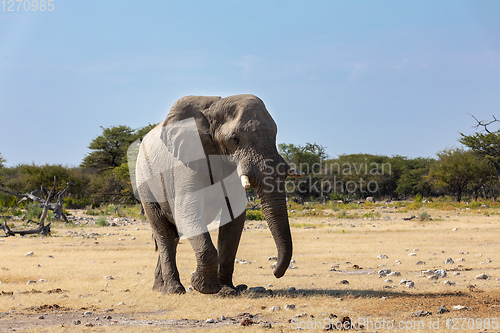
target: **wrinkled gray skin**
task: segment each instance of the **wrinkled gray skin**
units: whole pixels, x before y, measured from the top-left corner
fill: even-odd
[[[278,250],[278,262],[273,274],[278,278],[284,275],[292,256],[292,244],[283,185],[289,167],[277,152],[276,143],[277,127],[262,101],[253,95],[238,95],[225,98],[216,97],[190,96],[184,97],[176,102],[163,122],[157,126],[163,126],[194,117],[206,155],[230,155],[240,161],[242,174],[248,175],[251,186],[255,188],[261,200],[264,214]],[[208,232],[193,237],[189,240],[196,254],[197,268],[191,279],[191,283],[194,289],[202,293],[219,293],[223,295],[237,294],[238,290],[234,287],[232,279],[235,258],[245,220],[245,211],[228,223],[219,228],[217,251]],[[176,261],[176,249],[179,239],[172,212],[168,202],[143,202],[145,213],[152,226],[154,239],[159,253],[153,289],[169,293],[184,293],[185,289],[180,281]],[[196,179],[186,179],[186,183],[196,183]]]

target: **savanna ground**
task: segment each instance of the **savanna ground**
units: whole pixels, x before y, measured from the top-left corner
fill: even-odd
[[[293,268],[281,279],[274,278],[270,267],[276,254],[275,244],[264,221],[247,221],[237,257],[242,262],[235,264],[234,282],[252,287],[265,287],[266,291],[246,290],[239,297],[221,298],[192,291],[182,295],[165,295],[151,290],[157,258],[148,223],[140,218],[117,221],[115,226],[100,226],[86,219],[76,224],[53,223],[52,236],[14,237],[0,238],[0,331],[72,332],[89,331],[156,331],[173,330],[223,332],[243,331],[291,332],[298,328],[319,332],[325,325],[349,316],[357,331],[378,331],[425,332],[500,331],[500,207],[461,208],[453,206],[375,204],[340,206],[306,210],[296,205],[291,208],[291,227],[294,244]],[[190,274],[195,268],[194,254],[187,240],[181,240],[178,250],[178,265],[182,282],[186,288],[190,286]],[[420,271],[446,269],[447,276],[436,280],[426,278]],[[385,267],[402,274],[380,277],[378,272]],[[403,279],[414,281],[414,288],[408,288],[399,282]],[[437,310],[444,304],[451,312],[436,314]],[[428,315],[421,317],[413,315],[419,311],[429,311]],[[84,216],[82,211],[72,211],[73,216]],[[478,274],[486,274],[488,279],[475,279]],[[446,258],[453,258],[454,264],[445,264]],[[456,305],[467,307],[461,310],[451,310]],[[443,284],[446,279],[455,285]],[[416,218],[404,221],[414,214]]]

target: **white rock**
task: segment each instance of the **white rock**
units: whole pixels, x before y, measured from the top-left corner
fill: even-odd
[[[412,252],[413,253],[409,253],[408,256],[416,256],[416,253]]]
[[[278,306],[274,306],[270,308],[269,311],[272,312],[280,311],[282,309]]]
[[[453,306],[452,309],[453,310],[457,311],[458,310],[468,310],[469,308],[470,307],[459,305],[455,305],[457,306]]]
[[[409,282],[409,280],[405,278],[401,280],[399,284],[402,285],[403,284],[407,284],[405,283]]]
[[[415,285],[413,281],[408,281],[405,286],[407,287],[405,288],[414,288]]]
[[[395,260],[395,263],[398,264],[402,264],[400,260]]]
[[[452,258],[447,258],[445,262],[445,264],[454,264],[454,262]]]
[[[436,270],[435,273],[438,276],[442,278],[443,278],[447,276],[446,270],[442,269],[438,269],[440,270]]]
[[[31,251],[27,253],[23,256],[32,256],[35,254],[33,253],[35,252]]]
[[[450,280],[445,280],[444,283],[446,285],[452,286],[455,285],[455,282],[449,281]]]
[[[425,276],[431,276],[435,274],[435,272],[433,270],[429,269],[430,270],[421,271],[421,273]]]
[[[382,254],[378,256],[377,259],[388,259],[388,256],[384,254]]]
[[[488,276],[485,274],[480,274],[476,276],[475,279],[480,280],[478,279],[482,279],[484,280],[488,279]]]
[[[381,269],[378,273],[379,273],[380,277],[384,277],[390,274],[391,273],[391,269],[387,268],[383,268],[385,269]]]
[[[27,283],[28,285],[30,284],[34,284],[37,282],[33,280],[29,280]]]
[[[287,304],[289,305],[285,305],[285,310],[291,310],[295,309],[295,304]]]
[[[401,273],[398,271],[394,271],[392,272],[391,272],[387,275],[390,276],[401,276]]]
[[[216,321],[214,319],[210,318],[211,319],[206,319],[205,322],[208,323],[213,323]]]

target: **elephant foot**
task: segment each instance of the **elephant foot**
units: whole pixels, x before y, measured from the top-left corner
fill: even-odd
[[[240,294],[240,290],[233,286],[225,285],[223,285],[217,295],[220,297],[224,298],[226,297],[239,296]]]
[[[168,294],[182,294],[186,293],[186,291],[183,285],[179,283],[179,284],[172,286],[165,285],[162,289],[162,292]]]
[[[180,282],[176,281],[173,282],[169,284],[163,282],[163,280],[159,281],[155,280],[154,287],[153,285],[153,290],[162,292],[168,294],[184,294],[186,291],[184,287]]]
[[[221,289],[221,285],[216,274],[212,276],[207,275],[200,272],[197,269],[192,275],[191,280],[191,284],[194,289],[201,293],[208,294],[213,294],[219,292]]]

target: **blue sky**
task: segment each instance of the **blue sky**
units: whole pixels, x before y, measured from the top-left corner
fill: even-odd
[[[185,95],[212,95],[225,96],[242,93],[253,93],[263,99],[278,125],[278,142],[301,144],[316,142],[326,147],[330,156],[354,153],[432,157],[440,150],[458,145],[459,132],[472,133],[474,122],[467,112],[485,120],[500,114],[500,1],[494,1],[213,1],[53,1],[54,11],[6,11],[0,6],[0,152],[10,166],[20,163],[78,165],[88,151],[87,146],[101,131],[100,126],[127,125],[136,128],[161,121],[175,100]]]

